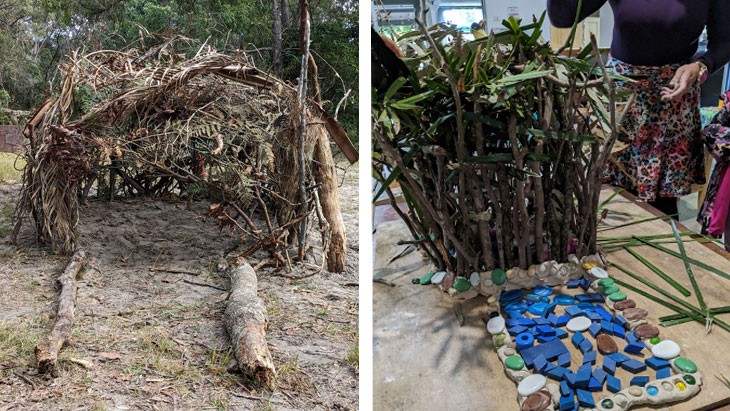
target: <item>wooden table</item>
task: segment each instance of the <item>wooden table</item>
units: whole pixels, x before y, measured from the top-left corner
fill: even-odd
[[[465,323],[462,327],[456,322],[450,298],[431,287],[410,285],[410,279],[421,275],[430,269],[429,263],[416,251],[389,263],[390,258],[400,250],[396,244],[398,240],[408,239],[408,232],[400,221],[378,224],[376,236],[375,278],[382,278],[395,283],[394,287],[374,283],[374,404],[376,410],[463,409],[498,410],[517,410],[516,387],[506,376],[481,319],[487,315],[483,296],[464,304]],[[671,339],[680,344],[682,354],[696,363],[704,378],[701,392],[690,400],[660,408],[682,411],[715,409],[724,404],[730,404],[730,390],[714,376],[722,374],[730,378],[730,333],[716,327],[710,335],[705,334],[705,325],[691,322],[660,329],[662,339]],[[692,267],[708,306],[714,307],[730,305],[730,281],[698,268]],[[636,247],[636,251],[690,290],[691,286],[681,261],[649,247]],[[689,256],[730,272],[728,254],[718,247],[712,248],[696,242],[686,242],[685,247]],[[601,236],[617,236],[667,234],[672,232],[668,222],[658,220],[602,232]],[[659,212],[644,204],[635,203],[625,196],[618,196],[608,205],[609,209],[633,214],[635,219],[651,217]],[[664,284],[662,280],[625,251],[609,253],[609,259],[658,284]],[[649,323],[658,324],[658,318],[675,312],[626,289],[628,295],[649,312]],[[608,268],[611,276],[646,290],[647,288],[615,268]],[[609,215],[605,224],[615,226],[625,222]],[[695,293],[686,300],[697,306]],[[606,188],[602,194],[605,199],[613,190]],[[730,322],[730,314],[717,316]],[[666,247],[676,251],[676,245],[667,243]]]

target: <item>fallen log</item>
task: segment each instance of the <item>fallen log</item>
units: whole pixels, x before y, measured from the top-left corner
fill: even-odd
[[[58,353],[70,336],[74,321],[74,315],[77,296],[77,288],[76,277],[86,262],[86,255],[84,251],[79,250],[75,252],[66,268],[58,278],[57,281],[61,288],[58,305],[58,310],[54,326],[49,336],[35,347],[35,353],[38,365],[38,369],[39,373],[44,374],[48,373],[55,374]]]
[[[230,273],[231,281],[230,293],[225,314],[225,322],[239,367],[244,376],[265,384],[268,388],[273,389],[275,382],[275,370],[272,358],[265,337],[265,333],[268,323],[265,306],[257,294],[257,279],[255,271],[245,259],[239,258]]]

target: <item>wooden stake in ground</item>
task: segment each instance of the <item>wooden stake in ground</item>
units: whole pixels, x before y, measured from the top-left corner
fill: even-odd
[[[83,266],[86,262],[86,255],[84,251],[80,250],[75,252],[66,268],[57,280],[61,288],[55,325],[47,338],[39,343],[35,348],[35,353],[38,365],[38,370],[40,374],[50,373],[55,373],[58,354],[64,343],[67,341],[74,323],[74,315],[77,296],[77,288],[76,277]]]
[[[265,331],[268,323],[265,306],[257,294],[257,279],[255,271],[247,261],[241,258],[236,261],[236,267],[231,272],[231,288],[225,315],[225,322],[239,367],[244,376],[260,381],[270,388],[274,389],[275,379],[275,370],[265,337]]]

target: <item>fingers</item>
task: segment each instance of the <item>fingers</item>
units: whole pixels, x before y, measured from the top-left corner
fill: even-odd
[[[661,99],[664,101],[668,101],[679,98],[687,92],[697,80],[698,73],[694,71],[692,65],[684,65],[679,68],[670,82],[673,87],[664,87],[661,92]]]

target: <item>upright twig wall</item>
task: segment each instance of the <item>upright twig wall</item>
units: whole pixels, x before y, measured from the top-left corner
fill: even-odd
[[[596,48],[583,50],[573,58],[560,57],[539,41],[542,19],[524,26],[514,19],[505,21],[506,32],[469,42],[463,41],[460,33],[440,25],[427,30],[420,22],[420,33],[412,33],[399,43],[407,52],[410,75],[393,79],[387,88],[380,88],[373,107],[374,165],[383,190],[397,180],[410,207],[406,224],[437,266],[464,274],[501,267],[524,267],[550,259],[567,261],[569,253],[587,254],[595,252],[598,197],[603,168],[616,136],[620,113],[630,97],[627,93],[617,91],[612,75],[604,69]]]

